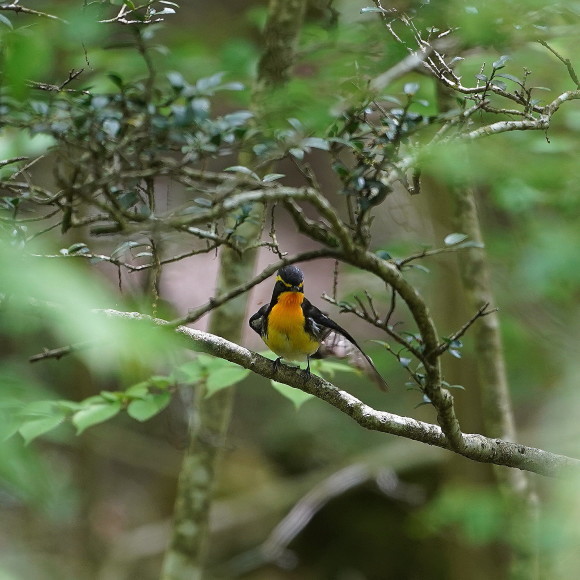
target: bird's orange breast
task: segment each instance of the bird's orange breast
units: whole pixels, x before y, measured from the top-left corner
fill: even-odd
[[[288,360],[303,361],[316,352],[319,346],[319,341],[305,331],[305,320],[302,305],[304,294],[300,292],[282,292],[278,298],[278,302],[272,309],[268,318],[267,334],[264,338],[265,343],[276,354]]]

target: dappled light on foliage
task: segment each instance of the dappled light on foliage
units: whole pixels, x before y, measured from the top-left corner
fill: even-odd
[[[0,316],[0,578],[89,580],[225,578],[509,579],[567,579],[579,565],[577,388],[579,199],[580,62],[576,52],[579,3],[541,0],[362,2],[358,0],[272,0],[268,2],[76,1],[0,3]],[[374,390],[366,368],[339,341],[326,341],[308,373],[295,364],[276,364],[247,326],[248,314],[269,303],[276,272],[290,263],[301,266],[308,299],[355,336],[391,386],[388,394]]]

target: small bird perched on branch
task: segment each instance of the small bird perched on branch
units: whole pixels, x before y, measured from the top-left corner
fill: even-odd
[[[320,346],[331,333],[339,334],[352,344],[362,355],[368,364],[375,381],[382,390],[387,390],[387,384],[375,367],[369,356],[364,353],[356,341],[348,332],[313,305],[304,296],[304,279],[302,271],[295,266],[285,266],[278,271],[271,301],[260,308],[249,320],[250,327],[259,334],[265,343],[278,357],[274,363],[278,365],[281,359],[300,362],[308,361],[307,372],[310,373],[310,358],[321,358]]]

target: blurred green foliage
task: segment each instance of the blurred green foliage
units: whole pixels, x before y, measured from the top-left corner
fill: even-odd
[[[95,309],[128,309],[142,299],[118,294],[96,269],[73,255],[44,259],[30,255],[83,251],[84,235],[62,239],[54,231],[43,244],[36,239],[36,222],[12,223],[14,215],[35,218],[23,201],[3,197],[0,246],[1,340],[3,355],[0,377],[0,509],[14,521],[29,521],[32,516],[75,527],[82,516],[83,487],[74,471],[84,469],[90,434],[106,428],[146,429],[169,416],[180,385],[206,380],[214,391],[244,380],[235,432],[258,458],[259,470],[292,476],[348,463],[368,449],[381,449],[375,462],[390,463],[392,450],[379,448],[385,438],[357,430],[347,419],[316,401],[302,406],[304,393],[277,385],[300,413],[238,368],[203,355],[185,363],[180,354],[183,344],[161,328],[91,312]],[[139,129],[143,115],[152,115],[154,129],[138,156],[161,144],[207,158],[240,137],[251,117],[244,112],[250,101],[250,91],[227,91],[211,102],[217,115],[209,115],[209,99],[218,88],[237,89],[250,84],[260,50],[259,30],[265,19],[264,5],[203,7],[182,5],[175,20],[135,27],[97,22],[117,14],[120,2],[46,2],[34,6],[63,20],[1,13],[2,88],[0,150],[2,157],[46,154],[48,160],[59,137],[74,135],[73,144],[93,142],[111,153],[113,139]],[[580,127],[578,106],[571,102],[555,116],[548,133],[512,132],[457,147],[449,143],[426,156],[423,171],[436,183],[472,182],[478,186],[480,208],[502,321],[511,386],[525,438],[537,445],[578,455],[577,394],[564,386],[575,384],[580,373],[576,352],[580,330],[578,313],[580,183],[576,149]],[[311,20],[304,30],[298,63],[289,86],[268,98],[263,128],[262,152],[288,150],[297,158],[329,148],[333,140],[359,135],[363,143],[369,80],[406,56],[406,47],[391,40],[377,14],[357,14],[365,2],[342,2],[340,21],[333,27]],[[457,1],[407,3],[422,26],[453,27],[458,50],[467,54],[458,69],[467,84],[504,54],[509,56],[502,71],[520,79],[529,70],[532,85],[551,89],[533,91],[543,104],[573,86],[564,66],[535,41],[541,37],[576,65],[579,1]],[[418,507],[407,504],[384,526],[424,540],[492,548],[502,539],[505,514],[496,492],[485,486],[450,484],[434,468],[416,473],[415,446],[408,444],[401,472],[428,489],[428,504]],[[578,565],[578,520],[577,481],[539,484],[544,505],[539,534],[548,578],[563,578]],[[400,109],[413,97],[406,121],[409,134],[421,141],[434,134],[438,104],[433,82],[415,73],[387,89],[392,106]],[[116,484],[146,498],[134,510],[166,500],[141,492],[151,472],[138,469],[124,480],[117,464],[98,467],[91,475],[126,498]],[[390,235],[383,230],[372,241],[395,256],[435,244],[427,228],[418,228],[411,217],[406,232]],[[362,169],[345,164],[328,171],[343,193],[368,191],[371,180]],[[80,349],[69,359],[28,364],[27,359],[48,345],[58,346],[88,342],[97,347]],[[142,99],[149,67],[136,48],[139,35],[148,45],[155,76],[154,109]],[[399,393],[387,402],[378,395],[363,393],[370,401],[408,415],[418,400]],[[44,543],[32,533],[23,533],[22,561],[10,570],[29,569],[22,563]],[[367,543],[365,520],[354,521],[365,508],[358,505],[339,526],[361,530],[361,543]],[[60,87],[74,68],[84,73],[65,87],[79,92],[40,91],[37,82]],[[342,381],[340,364],[323,362],[314,370]],[[197,122],[205,128],[184,142],[181,129]],[[118,527],[125,532],[146,522],[134,515]],[[140,249],[122,240],[116,246],[118,256]],[[138,206],[129,189],[117,192],[127,206]],[[122,532],[108,530],[98,541],[115,543]],[[380,534],[372,534],[377,553],[388,553]],[[64,577],[60,567],[51,575],[48,564],[40,580]],[[1,167],[3,180],[13,176],[20,166]],[[26,573],[0,570],[0,575],[24,580]],[[93,515],[99,512],[103,489],[94,496]],[[55,179],[51,168],[38,172],[49,184]],[[463,361],[475,356],[466,336]],[[424,407],[415,411],[417,417],[433,420]],[[461,400],[476,399],[469,384]],[[94,426],[75,443],[73,426],[79,432]],[[153,522],[169,513],[147,512]],[[90,559],[75,542],[79,560]],[[234,460],[232,469],[254,469]],[[162,487],[166,478],[160,476],[153,484]],[[391,208],[386,218],[401,216]]]

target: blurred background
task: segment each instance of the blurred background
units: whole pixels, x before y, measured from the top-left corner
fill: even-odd
[[[343,580],[438,580],[503,578],[506,571],[505,514],[491,468],[416,442],[366,431],[322,401],[308,400],[298,409],[260,377],[250,376],[237,386],[234,418],[224,455],[211,522],[208,577],[256,580],[324,579]],[[578,151],[580,107],[571,101],[558,112],[548,133],[515,132],[473,142],[469,163],[443,152],[426,174],[420,196],[394,191],[373,223],[374,246],[398,257],[443,244],[444,237],[454,231],[452,210],[443,191],[450,180],[467,176],[477,185],[479,207],[493,279],[520,442],[578,458],[579,297],[580,197]],[[158,578],[169,530],[181,460],[188,435],[184,405],[192,395],[185,389],[175,394],[169,407],[149,421],[138,422],[123,414],[78,435],[66,424],[27,445],[19,433],[0,444],[0,580],[113,580]],[[1,259],[0,283],[14,298],[2,303],[0,334],[0,408],[8,436],[13,400],[82,399],[106,390],[121,390],[133,382],[145,360],[161,374],[170,372],[177,345],[144,337],[135,356],[135,331],[112,328],[99,320],[82,320],[85,333],[77,333],[84,307],[139,308],[148,285],[147,275],[120,273],[109,263],[22,262],[7,252]],[[131,44],[130,28],[95,22],[115,14],[119,3],[39,0],[29,7],[57,15],[68,22],[5,12],[12,25],[0,22],[4,63],[4,82],[23,87],[18,99],[32,98],[24,80],[60,85],[72,69],[84,68],[81,84],[96,93],[114,90],[111,72],[124,78],[141,78],[147,70]],[[280,99],[278,125],[295,116],[313,134],[323,134],[352,92],[353,79],[374,78],[405,56],[375,14],[360,14],[371,2],[344,0],[334,3],[338,16],[322,0],[313,2],[307,14],[294,75]],[[578,22],[580,2],[464,2],[460,0],[421,2],[399,1],[396,8],[419,11],[424,22],[459,27],[458,38],[466,47],[465,79],[477,73],[481,64],[509,53],[511,74],[529,70],[534,86],[551,88],[537,95],[546,100],[574,87],[563,65],[535,40],[541,34],[580,70]],[[189,83],[223,70],[226,80],[251,84],[261,49],[261,32],[267,12],[266,1],[188,1],[154,30],[159,49],[153,57],[161,75],[178,70]],[[435,423],[435,412],[406,387],[404,371],[372,340],[385,337],[322,301],[322,292],[332,293],[334,261],[304,263],[307,296],[358,337],[392,387],[387,395],[371,389],[358,375],[338,373],[332,380],[373,407]],[[541,499],[540,541],[544,578],[567,578],[580,566],[578,482],[531,477]],[[455,254],[443,254],[423,263],[430,271],[415,270],[407,276],[428,300],[441,333],[448,336],[474,314],[465,307]],[[214,295],[218,258],[210,252],[166,267],[161,278],[162,316],[182,316]],[[468,333],[460,358],[444,358],[445,380],[465,387],[453,392],[464,432],[483,431],[474,352]],[[0,132],[0,159],[39,154],[52,144],[44,134],[32,135],[10,124]],[[76,342],[87,333],[112,338],[108,349],[89,349],[61,359],[28,363],[33,354]],[[341,266],[337,296],[346,300],[365,287],[385,308],[389,298],[357,271]],[[77,229],[63,236],[47,234],[34,243],[48,255],[84,240]],[[338,205],[337,182],[321,153],[310,159],[329,198]],[[33,287],[47,300],[68,305],[55,316],[17,302]],[[290,252],[310,247],[282,217],[276,224],[281,248]],[[212,105],[219,114],[246,108],[251,94],[247,90],[219,96]],[[48,154],[33,169],[38,182],[54,183],[54,159]],[[270,299],[272,279],[252,290],[248,315]],[[184,191],[160,187],[160,203],[176,204]],[[91,242],[92,252],[110,253],[119,240]],[[416,74],[426,100],[434,101],[432,82]],[[291,164],[277,168],[292,183],[300,180]],[[248,330],[243,345],[263,351],[261,342]],[[258,270],[277,258],[265,249],[259,256]],[[214,168],[232,166],[232,158],[223,158]],[[394,96],[402,92],[402,83],[389,88]]]

